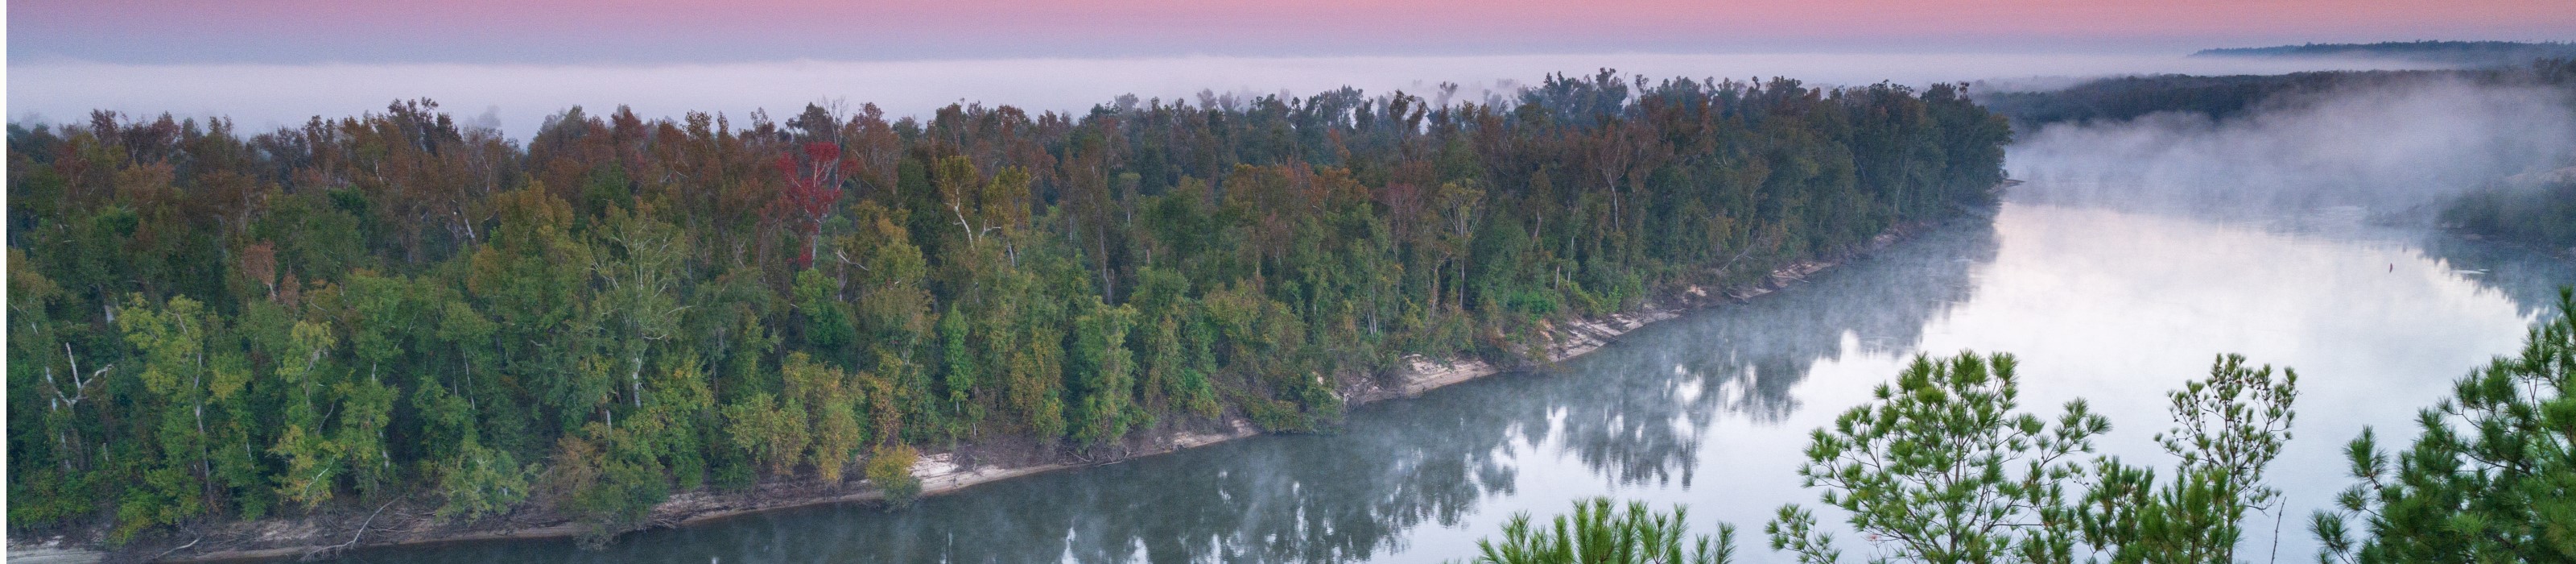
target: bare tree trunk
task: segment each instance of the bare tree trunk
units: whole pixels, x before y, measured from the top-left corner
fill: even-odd
[[[196,359],[198,367],[192,381],[193,390],[198,392],[193,412],[199,437],[200,458],[199,463],[201,490],[210,508],[216,500],[211,473],[209,444],[212,440],[206,429],[203,413],[205,402],[203,395],[203,373],[205,365],[201,352]]]
[[[640,378],[642,363],[641,354],[630,355],[631,366],[630,373],[630,386],[633,405],[640,409],[642,396]]]

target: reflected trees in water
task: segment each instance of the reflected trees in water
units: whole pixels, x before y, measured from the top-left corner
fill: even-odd
[[[982,485],[966,492],[922,499],[910,510],[890,514],[862,505],[756,514],[728,522],[634,535],[602,552],[578,552],[565,543],[535,542],[464,546],[358,555],[368,562],[459,562],[502,557],[583,562],[804,562],[821,561],[1348,562],[1381,558],[1408,548],[1409,534],[1427,525],[1459,527],[1493,497],[1524,493],[1518,459],[1558,447],[1592,474],[1612,483],[1692,486],[1706,429],[1728,416],[1775,424],[1800,407],[1788,393],[1817,363],[1852,354],[1910,350],[1928,325],[1971,296],[1971,277],[1995,256],[1998,243],[1991,223],[1965,221],[1943,226],[1769,296],[1648,326],[1597,352],[1538,371],[1499,375],[1413,398],[1355,410],[1344,424],[1326,433],[1261,437],[1117,464]]]

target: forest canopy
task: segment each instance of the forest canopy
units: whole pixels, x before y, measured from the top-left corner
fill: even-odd
[[[2197,114],[2216,120],[2236,119],[2266,107],[2303,103],[2330,91],[2451,80],[2483,85],[2569,87],[2576,84],[2576,53],[2546,59],[2517,61],[2511,66],[2466,70],[2407,70],[2317,71],[2270,75],[2205,76],[2174,74],[2119,76],[2094,79],[2056,90],[1982,91],[1974,95],[1979,103],[2013,120],[2018,128],[2029,131],[2050,123],[2129,120],[2163,111]]]
[[[1843,254],[1898,226],[1934,222],[1994,203],[2009,126],[1951,85],[1814,88],[1795,81],[1653,81],[1606,72],[1552,77],[1501,105],[1435,103],[1405,92],[1372,97],[1348,88],[1302,97],[1202,97],[1194,103],[1124,97],[1077,115],[955,104],[924,119],[890,119],[877,107],[810,106],[785,120],[692,113],[671,120],[571,107],[522,142],[459,124],[430,100],[396,101],[382,112],[246,133],[232,123],[94,113],[86,124],[11,124],[8,147],[9,526],[14,530],[107,530],[112,543],[183,524],[378,506],[408,496],[447,519],[474,520],[539,506],[579,516],[604,535],[642,525],[650,508],[676,492],[790,481],[901,483],[917,453],[1005,439],[1052,451],[1108,453],[1139,435],[1243,420],[1269,431],[1332,425],[1353,389],[1419,357],[1525,362],[1556,322],[1623,311],[1692,285],[1741,284],[1789,262]]]

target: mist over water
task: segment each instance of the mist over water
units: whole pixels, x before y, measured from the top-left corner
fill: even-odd
[[[103,109],[139,116],[228,117],[247,132],[301,124],[313,116],[334,118],[381,110],[392,100],[431,97],[460,118],[524,140],[550,115],[578,104],[598,113],[625,104],[647,119],[679,116],[688,111],[720,112],[745,125],[752,110],[765,109],[774,116],[789,116],[808,103],[832,99],[877,104],[892,117],[925,116],[940,106],[960,102],[1015,105],[1030,111],[1080,112],[1124,94],[1196,103],[1202,90],[1248,97],[1282,92],[1303,96],[1349,85],[1377,95],[1400,89],[1433,98],[1442,82],[1461,85],[1453,102],[1482,102],[1555,73],[1590,74],[1603,67],[1658,78],[1792,78],[1818,84],[1859,85],[1885,81],[1908,85],[1992,79],[1999,89],[2064,83],[2082,77],[2137,73],[2270,74],[2308,70],[2431,68],[2435,63],[2342,59],[2188,58],[2175,54],[2015,54],[1976,53],[1682,54],[1616,53],[1608,54],[1366,57],[1164,57],[1158,58],[759,62],[685,65],[249,64],[150,65],[55,61],[10,65],[8,118],[17,123],[85,122],[89,111]]]
[[[2022,201],[2101,204],[2229,215],[2268,214],[2318,207],[2359,206],[2382,218],[2426,219],[2453,196],[2519,174],[2568,166],[2576,153],[2576,116],[2566,91],[2534,87],[2479,84],[2452,78],[2416,78],[2383,83],[2349,84],[2324,92],[2281,95],[2242,116],[2221,121],[2193,113],[2165,112],[2119,122],[2055,123],[2029,133],[2007,151],[2010,176],[2033,183],[2013,194]]]

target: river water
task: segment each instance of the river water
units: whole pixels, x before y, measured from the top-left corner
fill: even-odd
[[[2287,517],[2250,516],[2240,560],[2309,561],[2315,548],[2304,519],[2349,483],[2338,449],[2365,426],[2377,426],[2390,442],[2415,435],[2411,415],[2447,392],[2449,382],[2492,356],[2516,350],[2526,327],[2576,274],[2566,262],[2419,230],[2375,226],[2351,208],[2227,222],[2094,206],[2009,202],[1993,217],[1934,230],[1771,295],[1650,325],[1595,353],[1543,370],[1508,373],[1354,410],[1336,433],[1259,437],[1168,455],[984,485],[894,512],[860,504],[758,514],[695,527],[630,534],[603,551],[583,551],[562,540],[476,543],[359,552],[352,561],[434,563],[509,561],[721,563],[824,562],[1435,562],[1467,557],[1513,513],[1558,514],[1574,499],[1603,495],[1688,506],[1695,530],[1733,522],[1744,562],[1787,561],[1764,547],[1760,525],[1784,502],[1818,505],[1793,474],[1809,432],[1856,403],[1918,353],[2012,352],[2022,360],[2023,408],[2051,416],[2068,399],[2083,397],[2115,424],[2100,446],[2132,463],[2171,466],[2150,437],[2170,425],[2163,392],[2204,374],[2214,354],[2242,353],[2255,363],[2294,367],[2301,375],[2295,438],[2271,469],[2270,482],[2286,491]],[[1849,533],[1836,535],[1849,555],[1866,558],[1873,550]]]

